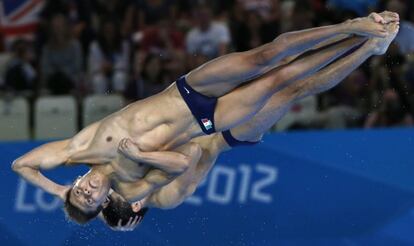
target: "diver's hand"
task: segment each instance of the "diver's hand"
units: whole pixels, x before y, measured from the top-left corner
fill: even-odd
[[[69,192],[69,191],[71,187],[72,186],[65,185],[67,186],[61,186],[57,191],[55,195],[59,197],[62,201],[65,201],[67,196],[67,192]]]
[[[128,138],[125,138],[120,141],[118,149],[124,156],[130,159],[137,161],[139,161],[140,157],[142,152],[141,151],[138,147],[132,140]]]
[[[133,231],[138,225],[142,220],[143,217],[141,216],[135,216],[135,218],[131,216],[127,224],[123,226],[122,227],[122,222],[121,218],[118,222],[118,224],[116,227],[112,227],[113,230],[118,231]]]

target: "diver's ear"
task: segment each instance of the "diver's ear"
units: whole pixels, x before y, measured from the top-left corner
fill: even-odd
[[[105,201],[102,203],[102,207],[105,208],[109,205],[110,201],[109,197],[106,197]]]
[[[141,207],[141,205],[139,201],[137,202],[135,202],[131,204],[131,209],[134,211],[132,212],[138,213],[140,211]]]

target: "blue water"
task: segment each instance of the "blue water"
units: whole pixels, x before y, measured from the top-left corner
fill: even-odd
[[[414,130],[392,130],[320,132],[269,134],[263,143],[255,147],[238,148],[221,156],[213,170],[194,195],[177,209],[164,211],[151,209],[140,226],[133,232],[113,232],[98,220],[87,226],[82,227],[66,221],[59,201],[19,179],[9,168],[12,160],[39,144],[40,142],[0,143],[0,159],[4,167],[0,172],[3,187],[0,206],[0,241],[6,245],[222,245],[414,245],[414,181],[411,177],[414,173],[413,143],[414,139]],[[68,183],[87,170],[83,167],[77,168],[66,168],[46,173],[51,177],[63,183]]]

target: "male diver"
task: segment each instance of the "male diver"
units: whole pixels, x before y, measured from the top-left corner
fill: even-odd
[[[335,25],[282,34],[272,42],[246,52],[230,54],[216,59],[192,71],[186,76],[179,79],[163,92],[146,99],[138,101],[96,123],[92,124],[70,139],[48,143],[37,148],[13,162],[13,169],[29,182],[66,201],[65,205],[71,218],[78,217],[77,222],[84,222],[98,214],[107,198],[110,187],[110,180],[120,183],[133,182],[140,179],[151,180],[152,175],[145,175],[151,167],[172,174],[180,173],[188,168],[193,160],[200,158],[201,150],[197,143],[191,142],[177,149],[177,147],[202,134],[211,134],[217,131],[225,131],[246,121],[261,109],[275,93],[308,75],[314,73],[348,51],[364,42],[363,37],[351,37],[336,45],[327,48],[327,52],[321,53],[325,58],[317,62],[302,59],[292,60],[302,53],[333,38],[343,34],[353,34],[382,38],[387,42],[391,42],[388,25],[399,23],[398,14],[385,12],[380,15],[376,14]],[[77,163],[89,163],[92,170],[79,179],[70,187],[57,184],[44,176],[39,170],[54,168],[63,165],[70,165]],[[129,152],[130,140],[140,151],[139,159]]]
[[[374,38],[369,39],[363,46],[347,56],[333,63],[315,74],[290,85],[271,97],[264,107],[249,121],[230,130],[207,136],[202,136],[191,140],[200,146],[202,151],[201,158],[194,160],[186,170],[181,173],[173,174],[155,169],[151,170],[147,175],[152,175],[152,180],[142,179],[132,183],[118,183],[118,192],[112,192],[109,197],[109,202],[104,205],[101,218],[114,230],[133,230],[142,220],[148,209],[152,207],[163,209],[171,209],[183,203],[185,199],[193,194],[198,186],[206,176],[214,164],[219,154],[238,146],[247,146],[257,144],[261,139],[263,134],[279,120],[290,108],[296,101],[308,96],[323,92],[335,86],[367,59],[373,55],[381,54],[386,50],[398,31],[398,23],[387,25],[390,34],[386,39]],[[134,158],[139,159],[140,152],[136,144],[129,140],[123,140],[123,144],[128,145],[129,152]],[[316,57],[308,56],[307,61],[316,61]],[[270,74],[264,79],[272,79]]]

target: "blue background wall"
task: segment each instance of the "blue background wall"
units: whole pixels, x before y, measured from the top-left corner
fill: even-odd
[[[366,131],[288,133],[267,135],[263,143],[255,147],[243,147],[222,155],[206,180],[193,196],[177,209],[163,211],[154,209],[150,210],[141,226],[134,232],[112,232],[98,220],[87,226],[81,227],[66,221],[58,200],[20,180],[10,169],[11,161],[41,143],[36,142],[16,143],[0,143],[0,161],[4,167],[0,171],[2,190],[0,194],[0,241],[10,245],[276,245],[414,245],[414,211],[414,159],[413,154],[414,130],[377,130]],[[86,168],[64,168],[48,172],[48,176],[65,183],[71,182],[76,176],[85,172]]]

